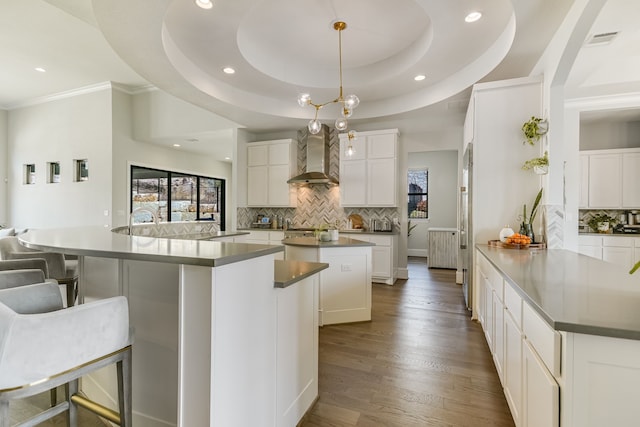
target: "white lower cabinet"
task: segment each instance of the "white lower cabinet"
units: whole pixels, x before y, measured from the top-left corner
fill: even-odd
[[[515,286],[508,282],[481,253],[476,254],[476,280],[480,301],[477,305],[478,318],[481,322],[511,414],[517,427],[558,427],[560,420],[560,397],[559,386],[555,376],[560,377],[560,334],[553,330],[516,291]]]
[[[284,289],[277,289],[277,316],[276,371],[277,375],[276,402],[276,427],[283,427],[295,426],[305,414],[306,410],[312,406],[318,394],[318,307],[318,290],[319,282],[318,275],[314,275]]]
[[[640,384],[640,340],[623,339],[601,336],[566,333],[566,359],[571,361],[564,370],[566,387],[562,391],[561,425],[574,427],[625,426],[640,426],[640,405],[638,405],[638,384]]]
[[[505,350],[504,373],[503,390],[514,420],[516,426],[520,426],[522,402],[522,333],[509,311],[506,311],[504,318],[504,330]]]
[[[371,246],[331,247],[297,246],[289,244],[285,246],[287,260],[306,261],[328,263],[329,267],[319,273],[319,324],[324,325],[353,322],[367,321],[371,320]]]
[[[531,345],[527,340],[524,340],[522,357],[523,373],[523,395],[525,404],[524,409],[522,427],[558,427],[560,419],[559,414],[559,386]]]
[[[398,258],[397,252],[398,250],[397,235],[385,235],[354,233],[341,233],[342,236],[349,237],[354,239],[373,243],[376,245],[372,247],[372,281],[377,283],[394,284],[397,278]]]
[[[638,255],[640,247],[640,239],[621,235],[616,236],[612,235],[606,235],[602,236],[594,235],[583,235],[578,237],[578,252],[582,254],[615,264],[627,269],[631,268],[638,259]]]
[[[500,380],[504,385],[504,371],[505,349],[504,318],[505,311],[503,302],[498,293],[494,290],[493,295],[494,326],[494,351],[493,358]]]

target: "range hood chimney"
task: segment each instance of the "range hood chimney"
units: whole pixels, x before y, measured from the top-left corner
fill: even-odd
[[[329,175],[330,157],[330,131],[327,125],[323,124],[319,133],[315,134],[311,134],[307,129],[303,129],[299,134],[301,134],[300,142],[306,141],[306,168],[304,173],[288,180],[287,183],[298,185],[324,184],[333,185],[338,185],[338,180]]]

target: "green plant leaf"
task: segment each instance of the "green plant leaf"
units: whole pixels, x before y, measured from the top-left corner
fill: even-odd
[[[534,220],[537,213],[537,210],[542,196],[543,190],[543,188],[541,188],[537,195],[532,208],[529,223],[532,224]]]

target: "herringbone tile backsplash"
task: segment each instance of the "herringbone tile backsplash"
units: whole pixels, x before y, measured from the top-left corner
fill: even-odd
[[[238,228],[248,228],[256,220],[258,213],[270,217],[277,216],[286,219],[290,219],[293,225],[299,227],[314,227],[324,224],[337,224],[339,228],[345,228],[349,214],[359,214],[367,225],[371,219],[388,219],[399,218],[399,212],[397,208],[344,208],[340,206],[339,186],[316,185],[297,188],[297,208],[238,208]],[[330,146],[330,165],[329,174],[339,179],[339,170],[340,150],[339,139],[336,131],[332,130]],[[304,139],[306,128],[298,132],[298,149],[298,173],[304,172],[306,165],[306,145]]]

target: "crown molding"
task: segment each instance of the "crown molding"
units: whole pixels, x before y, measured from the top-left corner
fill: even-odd
[[[565,108],[583,111],[604,110],[636,107],[640,106],[640,92],[629,93],[597,96],[579,98],[567,99],[565,102]]]
[[[10,110],[28,107],[77,96],[107,90],[116,90],[130,95],[134,95],[140,93],[155,90],[155,87],[151,85],[147,85],[133,88],[129,86],[108,81],[82,87],[75,89],[45,96],[35,98],[10,105],[5,108],[6,110]]]

